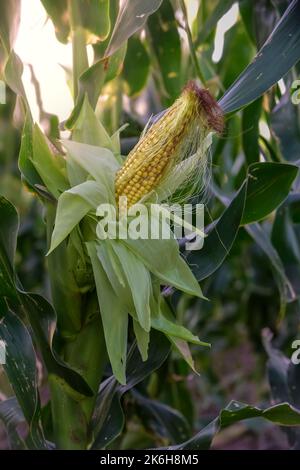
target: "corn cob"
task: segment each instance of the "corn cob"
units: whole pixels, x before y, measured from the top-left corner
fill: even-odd
[[[117,204],[121,195],[127,197],[127,207],[133,205],[157,187],[175,164],[187,156],[183,148],[187,146],[187,142],[191,142],[195,136],[195,132],[207,135],[210,131],[223,132],[223,117],[222,112],[217,103],[207,90],[201,89],[193,82],[188,82],[181,95],[159,120],[153,125],[129,154],[123,165],[117,173],[115,180],[115,191]]]

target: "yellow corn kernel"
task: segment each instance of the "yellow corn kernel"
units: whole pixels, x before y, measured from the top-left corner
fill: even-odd
[[[115,180],[115,191],[117,204],[120,196],[126,196],[128,200],[128,207],[134,204],[155,189],[169,171],[179,160],[184,158],[184,149],[197,128],[207,132],[214,131],[221,133],[223,129],[223,118],[222,111],[208,91],[200,88],[193,82],[189,82],[181,95],[165,113],[148,131],[129,154],[123,165],[117,173]]]

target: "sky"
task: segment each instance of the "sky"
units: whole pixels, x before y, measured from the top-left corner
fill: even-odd
[[[70,68],[72,64],[72,51],[71,44],[65,45],[57,41],[52,22],[48,19],[40,0],[27,0],[21,2],[22,6],[20,27],[15,46],[15,51],[20,57],[24,65],[23,81],[34,119],[39,121],[39,115],[34,88],[31,82],[31,76],[28,64],[32,65],[37,79],[40,85],[44,111],[58,115],[61,122],[69,116],[73,106],[72,97],[66,82],[66,75],[61,65]],[[215,49],[212,59],[216,62],[221,59],[224,40],[224,33],[236,22],[238,14],[238,7],[235,3],[225,16],[220,20],[218,24],[215,42]],[[91,49],[88,57],[92,58]],[[196,1],[192,0],[190,5]]]
[[[61,121],[67,118],[73,106],[71,94],[66,83],[66,76],[64,71],[60,64],[70,67],[72,63],[72,51],[71,44],[65,45],[61,44],[56,38],[53,25],[51,21],[47,21],[47,16],[40,0],[27,0],[21,2],[22,6],[20,27],[15,46],[15,51],[20,57],[24,65],[23,81],[29,102],[31,106],[34,118],[38,121],[38,109],[36,103],[34,88],[31,83],[31,76],[28,64],[32,65],[37,78],[40,84],[43,103],[45,111],[53,113],[59,116]]]

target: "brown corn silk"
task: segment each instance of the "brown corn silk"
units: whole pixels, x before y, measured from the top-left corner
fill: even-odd
[[[212,131],[219,133],[223,131],[224,124],[222,111],[208,90],[199,88],[194,82],[189,82],[178,99],[174,103],[165,113],[148,131],[129,154],[120,170],[116,173],[115,184],[115,189],[117,205],[121,196],[127,196],[127,207],[131,206],[153,191],[175,165],[186,157],[187,142],[191,142],[197,138],[196,134],[206,135]]]

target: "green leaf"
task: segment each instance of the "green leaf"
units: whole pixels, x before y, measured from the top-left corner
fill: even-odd
[[[225,113],[232,112],[254,101],[285,75],[300,59],[300,31],[299,27],[300,13],[300,0],[293,0],[270,36],[253,61],[226,92],[220,100],[219,103]]]
[[[184,360],[193,371],[194,371],[197,375],[198,373],[195,367],[195,363],[193,358],[191,352],[188,342],[173,336],[168,336],[169,339],[172,344]]]
[[[12,312],[5,308],[1,301],[0,324],[0,339],[6,344],[6,361],[3,367],[13,388],[24,415],[30,427],[30,446],[37,449],[47,448],[40,423],[40,408],[37,384],[36,358],[31,338],[24,324]]]
[[[17,397],[12,397],[0,402],[0,420],[2,420],[6,429],[10,447],[11,450],[15,450],[26,449],[26,445],[18,433],[17,428],[20,424],[22,424],[26,421],[23,413],[16,398]]]
[[[290,364],[290,360],[286,357],[278,350],[274,348],[271,343],[271,339],[270,332],[265,330],[263,336],[263,344],[269,359],[267,365],[268,378],[271,389],[272,397],[273,401],[277,403],[285,401],[290,401],[290,395],[288,383],[288,371]]]
[[[253,44],[256,45],[256,33],[255,10],[255,6],[252,1],[253,0],[243,0],[239,2],[239,11],[246,30]]]
[[[126,0],[119,12],[107,49],[105,53],[105,57],[108,57],[115,53],[133,34],[139,30],[146,24],[148,17],[158,9],[162,3],[162,0]]]
[[[225,409],[221,410],[219,417],[214,420],[210,423],[191,439],[181,444],[166,448],[166,450],[206,450],[210,448],[214,436],[221,430],[233,424],[246,419],[257,418],[263,418],[275,424],[282,426],[299,426],[300,420],[300,410],[298,410],[287,403],[281,403],[266,409],[255,407],[236,401],[232,401]]]
[[[242,19],[248,33],[254,45],[256,45],[259,49],[263,45],[274,28],[279,17],[276,2],[270,2],[266,3],[263,1],[254,2],[251,0],[241,0],[239,3],[239,8]],[[280,0],[283,10],[285,9],[288,3]]]
[[[19,227],[19,221],[15,209],[4,197],[0,196],[0,296],[3,297],[7,296],[16,299],[17,295],[16,294],[13,266],[17,240],[17,235]]]
[[[286,274],[298,296],[299,296],[299,286],[298,281],[300,274],[300,250],[296,231],[290,215],[290,211],[288,205],[284,203],[276,212],[275,220],[273,224],[271,237],[272,243],[279,255],[284,265]]]
[[[107,59],[101,59],[96,62],[90,67],[82,73],[79,79],[79,92],[74,109],[65,124],[68,129],[72,129],[78,117],[86,94],[93,109],[96,107],[101,91],[104,85],[115,78],[121,73],[122,67],[126,52],[126,43],[117,51]]]
[[[82,27],[78,27],[74,26],[74,30],[72,30],[72,41],[73,63],[72,72],[71,70],[72,78],[71,76],[73,82],[71,91],[75,99],[79,98],[78,97],[79,87],[79,79],[82,74],[89,68],[89,63],[86,44],[86,31]],[[75,23],[75,19],[77,10],[76,6],[78,2],[77,0],[73,0],[70,4],[70,9],[72,18],[71,23]],[[80,20],[80,16],[78,13],[79,18]]]
[[[246,230],[255,241],[260,247],[267,256],[270,262],[274,277],[277,284],[280,295],[280,308],[279,317],[282,318],[284,317],[287,302],[291,302],[296,299],[296,295],[290,281],[289,280],[286,275],[282,261],[276,250],[272,244],[269,236],[258,223],[245,226]]]
[[[243,149],[245,154],[246,160],[248,165],[259,161],[260,150],[259,145],[259,121],[262,109],[262,99],[258,99],[251,104],[243,110],[242,119],[242,128],[243,132],[242,137]]]
[[[292,184],[298,173],[298,168],[294,165],[275,163],[257,163],[250,166],[248,172],[248,183],[246,204],[241,224],[245,225],[263,219],[284,201],[288,195]]]
[[[14,92],[16,94],[22,97],[24,101],[27,106],[27,110],[30,108],[27,102],[26,95],[22,80],[23,69],[23,65],[20,59],[16,53],[12,50],[8,56],[5,64],[4,73],[4,77],[7,84]]]
[[[131,241],[130,239],[124,242],[128,246],[141,258],[150,271],[158,277],[163,284],[173,286],[182,291],[201,298],[204,298],[200,288],[197,282],[185,261],[181,258],[176,241],[176,245],[170,240],[135,240]],[[164,262],[164,257],[168,250],[173,259],[172,266]]]
[[[73,369],[60,358],[53,346],[53,339],[57,321],[55,312],[50,304],[41,296],[34,294],[29,294],[24,292],[20,292],[20,298],[23,308],[27,315],[40,351],[41,350],[43,359],[47,368],[48,373],[52,375],[55,380],[60,383],[61,388],[70,396],[75,400],[82,400],[83,398],[93,396],[93,392],[88,384],[78,372]]]
[[[1,223],[0,228],[0,244],[1,252],[6,255],[8,261],[13,265],[14,260],[17,242],[17,237],[19,226],[19,222],[17,214],[15,209],[13,205],[6,199],[2,196],[0,196],[0,210],[1,215],[0,219]]]
[[[287,201],[287,203],[289,206],[292,221],[295,225],[300,223],[300,203],[299,205],[300,199],[300,194],[297,192],[294,193],[289,195]]]
[[[141,327],[139,322],[133,319],[133,327],[137,343],[138,348],[142,357],[143,361],[146,361],[148,357],[148,351],[150,338],[150,334]]]
[[[35,125],[33,131],[33,139],[32,143],[33,147],[32,163],[39,174],[48,190],[52,193],[54,197],[58,198],[61,193],[68,189],[68,184],[65,173],[65,169],[63,168],[61,156],[53,155],[49,148],[45,137],[37,125]]]
[[[114,292],[122,301],[124,311],[128,311],[133,316],[133,323],[134,331],[143,360],[147,360],[147,352],[149,340],[150,318],[150,313],[149,300],[151,288],[151,284],[142,286],[142,291],[139,291],[138,286],[145,283],[139,280],[130,284],[124,269],[124,263],[113,248],[113,241],[106,240],[105,242],[97,246],[97,255],[105,272]],[[123,246],[119,249],[126,252],[126,257],[132,258],[133,254]],[[148,279],[146,282],[150,284],[151,280],[143,265],[143,279],[145,274]],[[136,308],[134,301],[138,304]],[[117,241],[115,244],[120,245]],[[137,257],[134,262],[138,261]],[[146,301],[146,305],[142,304]],[[145,331],[145,326],[148,331]],[[144,295],[141,295],[143,291]]]
[[[196,46],[198,46],[204,42],[205,42],[208,37],[216,27],[218,22],[226,13],[232,6],[236,0],[218,0],[213,10],[208,16],[205,22],[201,27],[198,34],[196,41]]]
[[[127,50],[122,75],[125,82],[125,91],[128,96],[132,97],[136,95],[141,92],[146,85],[148,78],[150,70],[150,59],[146,49],[141,40],[136,36],[132,36],[128,41]]]
[[[105,242],[97,245],[97,254],[100,261],[104,269],[114,291],[121,296],[127,309],[133,308],[133,305],[131,305],[132,298],[129,287],[126,283],[125,275],[123,271],[122,267],[111,245],[110,241],[106,240]]]
[[[168,338],[173,345],[184,360],[195,373],[198,374],[197,369],[196,371],[194,360],[192,356],[188,342],[180,338],[171,335],[167,335]],[[159,303],[159,307],[164,316],[170,321],[174,321],[175,314],[172,311],[172,309],[165,299],[161,298]],[[208,344],[204,344],[208,346]]]
[[[106,148],[114,152],[114,147],[111,139],[90,105],[86,95],[78,118],[74,125],[72,135],[72,140],[77,142]]]
[[[146,332],[150,332],[150,326],[151,322],[150,315],[150,297],[152,289],[150,274],[138,257],[135,255],[122,244],[117,242],[113,243],[112,239],[112,247],[119,260],[125,274],[132,296],[138,320],[141,326]]]
[[[114,375],[121,384],[126,384],[126,379],[125,373],[126,363],[128,316],[124,308],[123,301],[114,292],[97,256],[97,244],[94,242],[89,242],[86,244],[92,264],[97,292],[104,331],[104,333],[108,354]]]
[[[120,435],[125,424],[125,416],[120,401],[120,395],[115,392],[116,388],[116,384],[113,380],[109,382],[104,390],[102,387],[99,396],[103,402],[98,404],[98,414],[101,418],[99,429],[96,428],[96,436],[92,445],[92,450],[96,450],[105,448],[115,439]]]
[[[180,93],[182,88],[181,69],[181,43],[176,21],[171,3],[167,0],[164,1],[158,11],[150,17],[147,23],[149,34],[149,39],[154,52],[157,65],[160,72],[162,80],[167,96],[166,105],[171,104],[177,97]]]
[[[92,36],[87,38],[88,42],[93,41],[96,39],[103,41],[106,39],[110,31],[109,0],[73,0],[78,11],[74,25],[73,24],[74,29],[81,27],[85,29]]]
[[[127,240],[121,241],[136,254],[143,262],[148,269],[160,279],[164,284],[173,286],[184,292],[204,298],[200,287],[186,263],[180,255],[178,244],[171,232],[168,239],[134,239],[134,235],[130,234],[132,228],[129,224],[129,236]],[[160,223],[159,218],[153,219],[158,215],[154,215],[151,220],[151,224]],[[170,230],[169,227],[165,227],[165,230]],[[148,215],[146,220],[145,225],[148,221]],[[143,216],[140,218],[142,223]]]
[[[238,193],[228,206],[218,221],[214,226],[205,239],[203,248],[199,251],[193,251],[188,254],[188,261],[198,282],[208,277],[216,271],[220,267],[232,248],[240,226],[244,211],[247,189],[247,180],[242,186]]]
[[[275,424],[286,426],[299,426],[300,422],[300,410],[298,410],[287,403],[282,403],[263,410],[259,408],[244,404],[233,400],[227,408],[221,411],[220,416],[220,424],[222,428],[230,425],[238,421],[251,418],[261,417]]]
[[[197,336],[195,336],[188,330],[182,326],[177,324],[172,321],[170,321],[164,316],[162,312],[156,313],[152,312],[151,322],[151,326],[156,329],[162,332],[168,336],[171,336],[190,343],[199,345],[201,346],[210,347],[209,343],[202,342]]]
[[[55,32],[57,39],[63,43],[67,43],[70,33],[70,28],[68,10],[68,0],[41,0],[41,1],[49,16],[53,22],[55,28]]]
[[[40,296],[24,292],[20,282],[16,277],[13,266],[16,242],[16,237],[19,224],[18,219],[18,215],[13,205],[1,196],[0,201],[0,220],[5,222],[0,223],[0,291],[1,296],[6,296],[9,305],[12,304],[12,308],[22,311],[27,315],[36,340],[49,373],[56,375],[61,382],[63,387],[73,396],[82,398],[82,396],[91,396],[92,392],[89,386],[81,376],[62,361],[58,356],[52,346],[53,338],[56,326],[56,315],[50,304]]]
[[[300,126],[299,107],[292,104],[291,99],[290,91],[288,90],[271,112],[271,127],[277,138],[279,143],[279,147],[284,158],[291,162],[299,159],[300,151]]]
[[[83,298],[81,288],[86,288],[88,281],[89,274],[85,266],[85,256],[82,256],[84,250],[81,239],[76,243],[73,239],[80,237],[78,231],[81,227],[77,227],[74,231],[72,231],[68,240],[62,242],[47,258],[47,265],[50,276],[52,299],[57,316],[58,323],[58,327],[63,337],[76,337],[83,326],[80,313],[83,306]],[[47,209],[48,240],[50,241],[53,229],[55,224],[56,208],[53,204],[49,203]],[[83,268],[83,272],[77,269],[81,267]],[[67,284],[68,289],[64,288]]]
[[[182,414],[176,410],[165,404],[161,403],[157,400],[150,399],[133,389],[132,394],[133,398],[137,407],[137,413],[148,430],[149,427],[154,433],[162,438],[166,438],[170,440],[174,443],[176,443],[189,438],[191,432],[188,423]]]
[[[247,66],[256,52],[241,22],[239,21],[225,33],[224,43],[223,58],[217,65],[217,72],[220,76],[221,82],[226,90]],[[236,57],[236,60],[232,61],[232,57]]]
[[[0,36],[1,42],[5,49],[7,54],[8,55],[14,46],[14,44],[18,31],[20,22],[21,4],[20,0],[12,0],[8,2],[4,0],[1,0],[0,5],[1,14],[0,17]]]
[[[79,223],[92,209],[95,211],[99,204],[107,202],[107,194],[105,189],[98,183],[94,181],[87,181],[66,191],[59,197],[58,201],[55,224],[51,239],[51,244],[48,255],[64,240]]]
[[[170,352],[171,347],[169,342],[164,335],[157,331],[151,329],[148,356],[148,360],[145,362],[142,361],[138,350],[134,343],[128,354],[127,369],[126,367],[127,383],[125,386],[119,386],[123,393],[128,391],[146,378],[161,366],[167,358]]]
[[[43,185],[43,181],[35,168],[32,161],[33,159],[33,153],[32,134],[33,130],[32,121],[30,115],[27,113],[23,129],[22,136],[21,145],[19,155],[19,159],[18,163],[20,172],[24,177],[30,186],[33,188],[37,185]]]
[[[299,367],[277,349],[274,348],[271,343],[272,337],[270,331],[264,331],[263,340],[264,346],[269,358],[267,366],[268,376],[272,394],[272,398],[275,403],[288,402],[299,409],[300,402],[299,397],[300,378],[299,373]],[[299,427],[293,429],[288,428],[284,429],[288,437],[290,445],[293,445],[295,449],[300,436]]]
[[[198,433],[193,437],[184,443],[168,447],[163,450],[206,450],[210,449],[213,438],[219,429],[218,423],[218,419],[215,419],[205,427]]]
[[[119,169],[119,164],[111,151],[105,148],[93,146],[71,141],[61,141],[67,150],[69,159],[70,158],[86,172],[88,177],[88,175],[97,181],[101,187],[106,187],[107,193],[107,202],[114,203],[115,199],[114,192],[114,179],[116,171]]]
[[[294,166],[285,164],[273,163],[258,163],[249,166],[247,178],[236,196],[229,202],[227,198],[216,194],[228,207],[205,239],[204,246],[200,251],[193,251],[188,254],[188,261],[196,278],[200,281],[210,276],[215,270],[219,268],[228,254],[235,240],[239,227],[264,218],[284,201],[288,194],[292,183],[296,176],[298,169]]]
[[[164,335],[156,331],[151,331],[148,355],[148,360],[144,362],[141,357],[137,346],[132,347],[127,356],[127,365],[126,369],[127,383],[124,387],[117,383],[114,377],[111,377],[101,384],[100,391],[98,395],[92,422],[92,428],[96,437],[92,445],[92,449],[100,449],[109,445],[122,431],[125,422],[123,411],[120,402],[122,395],[141,382],[164,363],[170,352],[170,344]]]

